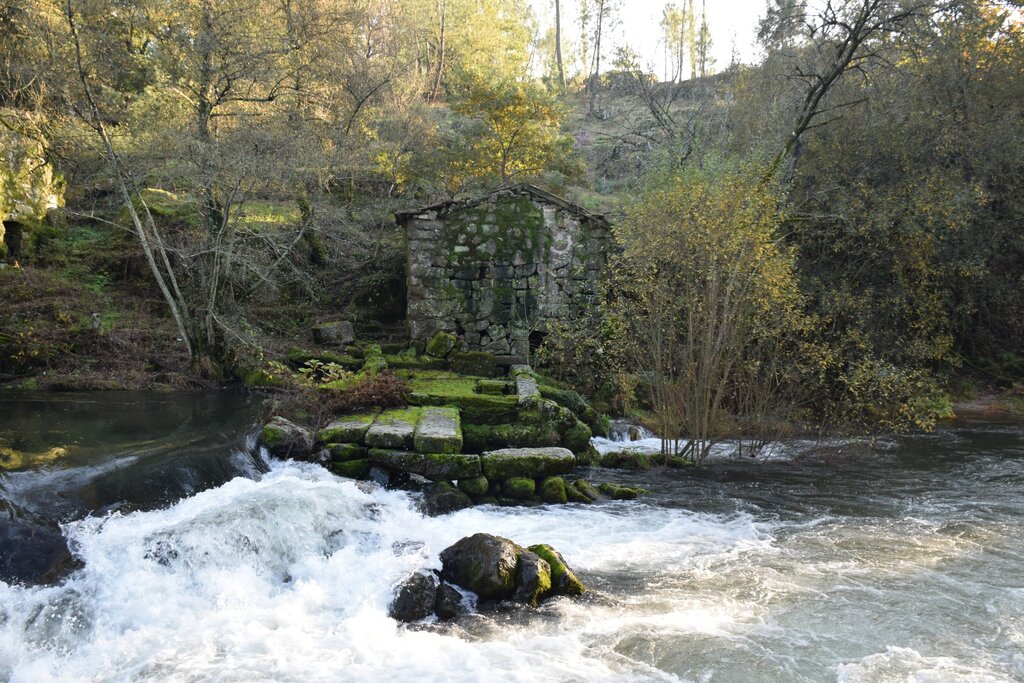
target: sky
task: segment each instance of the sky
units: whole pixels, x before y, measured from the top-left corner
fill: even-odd
[[[754,44],[758,20],[765,12],[765,0],[704,0],[712,39],[711,53],[714,58],[716,72],[725,69],[731,62],[734,48],[739,62],[752,63],[757,53]],[[612,48],[602,51],[604,60],[610,63],[616,47],[626,44],[638,54],[643,64],[652,66],[660,78],[664,76],[664,51],[659,23],[667,0],[616,0],[618,25],[613,32]],[[562,0],[563,50],[567,50],[579,37],[578,16],[579,0]],[[529,0],[542,29],[554,24],[554,0]],[[699,14],[702,0],[694,0],[695,8]],[[680,4],[687,0],[674,0]]]

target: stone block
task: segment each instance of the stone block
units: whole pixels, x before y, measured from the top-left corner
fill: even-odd
[[[412,450],[414,446],[414,436],[420,417],[420,410],[416,408],[398,410],[392,410],[382,413],[368,430],[365,435],[365,443],[369,446],[381,448],[396,448]]]
[[[484,476],[492,480],[500,480],[516,477],[541,478],[570,472],[576,466],[576,459],[571,450],[559,447],[547,447],[545,448],[512,448],[489,451],[482,454],[480,458]]]
[[[312,331],[314,340],[319,344],[326,345],[341,346],[353,343],[355,340],[355,336],[353,324],[349,321],[334,321],[319,324],[313,327]]]
[[[419,475],[434,481],[446,481],[472,478],[481,476],[481,467],[480,456],[471,454],[462,454],[440,453],[434,454],[382,449],[370,449],[368,457],[372,463],[389,469]]]
[[[421,453],[458,453],[462,451],[463,439],[458,408],[450,407],[424,407],[415,431],[414,440],[414,449]]]

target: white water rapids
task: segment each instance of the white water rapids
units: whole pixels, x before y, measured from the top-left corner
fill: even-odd
[[[528,508],[479,507],[434,519],[420,515],[411,494],[385,491],[338,478],[315,465],[276,461],[256,480],[239,477],[162,509],[87,517],[63,526],[83,566],[57,585],[28,588],[0,583],[0,680],[33,683],[52,681],[648,681],[1024,681],[1024,506],[1019,497],[1024,461],[1019,450],[1014,458],[979,454],[975,463],[934,473],[924,465],[873,453],[893,470],[888,478],[870,474],[872,467],[842,468],[806,476],[803,469],[734,469],[696,478],[687,472],[619,476],[621,481],[645,485],[653,494],[641,501]],[[416,568],[439,566],[438,552],[462,537],[480,531],[499,534],[524,545],[545,542],[557,548],[592,590],[582,599],[555,598],[536,610],[522,609],[465,617],[451,624],[400,625],[386,615],[396,585]],[[1019,448],[1024,436],[1018,428],[995,436]],[[945,434],[953,444],[972,435]],[[941,444],[926,437],[914,447]]]

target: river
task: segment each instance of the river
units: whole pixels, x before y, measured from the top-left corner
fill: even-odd
[[[258,407],[244,395],[185,396],[0,394],[0,443],[28,452],[66,446],[68,455],[0,476],[0,550],[26,559],[3,558],[6,571],[43,575],[47,561],[55,566],[38,586],[0,580],[0,681],[623,681],[1024,681],[1024,428],[1011,423],[955,423],[930,434],[790,446],[759,462],[718,456],[706,468],[632,473],[590,470],[585,477],[641,485],[652,492],[638,501],[527,508],[480,507],[433,519],[418,513],[414,495],[339,479],[314,465],[249,456],[246,439]],[[417,567],[439,567],[438,552],[461,537],[480,531],[504,535],[524,545],[545,541],[559,550],[591,589],[583,599],[557,598],[536,609],[493,610],[445,624],[398,625],[386,613],[395,585]],[[74,555],[62,561],[54,534]]]

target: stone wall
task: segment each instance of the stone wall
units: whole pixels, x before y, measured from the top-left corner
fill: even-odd
[[[446,203],[397,216],[405,224],[408,238],[407,275],[407,319],[411,338],[425,341],[438,331],[454,332],[464,339],[468,349],[488,351],[499,356],[523,357],[531,335],[544,334],[549,320],[567,317],[596,301],[599,280],[606,266],[611,237],[609,226],[603,219],[531,186],[519,186],[468,201]]]

